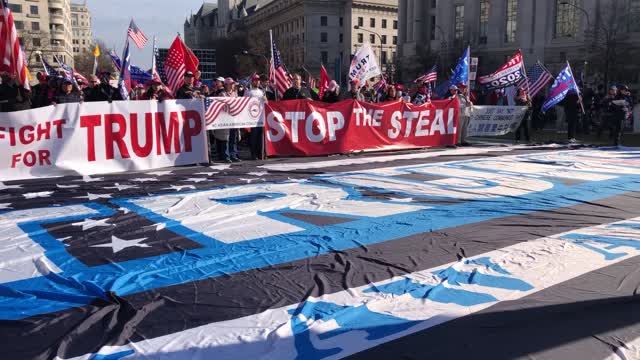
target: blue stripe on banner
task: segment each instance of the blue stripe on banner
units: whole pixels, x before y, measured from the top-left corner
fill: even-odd
[[[111,203],[133,211],[156,223],[164,223],[168,229],[203,245],[202,248],[159,256],[88,268],[72,257],[57,240],[53,239],[41,226],[44,222],[33,222],[19,225],[39,244],[45,248],[47,257],[64,272],[64,278],[54,275],[7,283],[0,287],[3,295],[19,301],[18,308],[0,310],[0,319],[19,319],[89,303],[93,299],[103,297],[108,290],[121,296],[158,288],[285,263],[335,251],[340,251],[433,231],[505,217],[572,206],[629,192],[640,190],[640,175],[619,176],[619,178],[603,181],[584,182],[570,186],[551,178],[544,179],[554,186],[549,190],[518,196],[506,196],[452,205],[429,204],[427,209],[376,218],[350,216],[351,222],[325,226],[318,226],[282,216],[282,212],[296,212],[295,208],[261,212],[262,216],[295,225],[302,229],[298,232],[233,243],[225,243],[188,228],[179,222],[136,205],[135,200],[159,198],[165,195],[114,200]],[[467,285],[474,283],[525,291],[527,285],[514,280],[506,281],[500,277],[459,272],[435,274]],[[365,198],[355,186],[317,183],[333,179],[325,177],[318,177],[302,184],[345,190],[349,198],[382,206],[397,202]],[[221,199],[227,202],[244,204],[266,198],[280,197],[280,193],[258,193],[253,195]],[[621,239],[600,237],[598,241],[618,246],[638,246],[636,242]],[[87,204],[104,215],[110,215],[114,210],[98,205]],[[464,168],[468,162],[445,164],[452,168]],[[441,185],[442,189],[469,189],[469,187]],[[148,268],[157,268],[152,277],[145,272]],[[190,191],[178,195],[198,194],[203,191]],[[492,181],[484,181],[480,188],[492,185]],[[35,290],[47,296],[30,296]],[[494,173],[475,168],[477,172]],[[410,180],[387,177],[411,183]],[[320,212],[308,212],[312,214],[324,214]],[[408,193],[401,195],[420,196]],[[192,264],[197,259],[198,267]],[[582,241],[570,237],[569,240]]]

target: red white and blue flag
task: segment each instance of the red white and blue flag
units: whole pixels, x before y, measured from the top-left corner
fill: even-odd
[[[120,71],[120,75],[118,83],[118,89],[121,95],[124,100],[128,100],[131,89],[131,73],[130,62],[129,41],[127,41],[124,48],[122,60],[122,65]]]
[[[272,41],[272,58],[270,72],[270,82],[274,87],[277,91],[278,98],[281,98],[286,91],[291,87],[291,82],[288,74],[281,60],[280,53],[276,46],[275,41]]]
[[[437,80],[437,65],[434,65],[432,68],[423,75],[417,78],[414,82],[415,83],[421,82],[425,83],[429,83],[436,82]]]
[[[563,100],[569,93],[573,92],[580,96],[580,92],[576,81],[569,63],[567,62],[567,66],[563,69],[555,80],[542,107],[542,111],[545,112],[552,108]]]
[[[527,71],[527,76],[518,84],[519,88],[525,90],[528,94],[530,98],[533,98],[541,91],[546,87],[546,85],[554,79],[551,73],[538,61],[537,63],[530,67]]]
[[[128,30],[128,35],[134,42],[139,49],[142,49],[146,44],[148,40],[140,28],[139,29],[133,20],[131,20]]]
[[[26,89],[30,89],[27,66],[24,53],[20,46],[20,40],[15,25],[12,12],[10,8],[7,0],[0,1],[0,20],[2,24],[0,28],[0,71],[4,71],[16,75],[16,81],[22,85]]]
[[[512,58],[495,72],[491,74],[484,76],[478,78],[478,82],[487,90],[495,90],[505,88],[517,84],[525,78],[525,74],[523,70],[523,60],[521,51],[518,51]]]

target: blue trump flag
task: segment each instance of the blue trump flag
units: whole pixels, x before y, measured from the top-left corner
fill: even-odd
[[[574,77],[569,63],[567,62],[567,66],[563,69],[555,80],[542,107],[542,111],[545,112],[552,108],[563,100],[570,92],[574,92],[580,97],[580,92],[576,81]]]
[[[454,85],[464,84],[467,85],[469,81],[469,76],[470,54],[470,47],[467,47],[465,52],[458,62],[456,66],[450,79],[450,83]]]

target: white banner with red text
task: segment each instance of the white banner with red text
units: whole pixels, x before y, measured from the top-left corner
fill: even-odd
[[[230,129],[235,128],[240,129],[245,128],[264,127],[264,100],[256,97],[211,97],[204,99],[206,130]]]
[[[364,103],[353,100],[347,100],[333,104],[300,100],[293,101],[271,102],[266,105],[267,154],[285,156],[309,156],[348,153],[359,151],[392,150],[442,146],[455,144],[458,124],[459,103],[457,99],[434,101],[420,106],[398,101],[379,104]]]
[[[0,166],[0,181],[70,175],[85,175],[114,173],[133,170],[143,170],[208,162],[208,155],[202,101],[198,100],[147,101],[100,103],[65,104],[11,113],[0,113]]]

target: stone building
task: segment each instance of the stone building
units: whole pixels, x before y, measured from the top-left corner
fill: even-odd
[[[72,39],[73,49],[74,55],[79,55],[87,51],[92,51],[92,47],[91,14],[85,0],[83,3],[71,3],[70,7],[71,11]]]
[[[399,55],[404,70],[403,77],[407,80],[437,61],[443,69],[441,73],[448,71],[467,45],[471,46],[473,56],[479,58],[479,74],[485,74],[495,70],[511,55],[521,48],[526,62],[530,64],[540,59],[553,72],[559,70],[567,60],[571,62],[576,73],[586,75],[588,81],[595,83],[618,81],[637,83],[640,70],[640,63],[630,60],[640,56],[640,0],[403,0],[399,0]]]
[[[43,56],[52,63],[54,54],[69,65],[73,66],[73,57],[71,9],[69,0],[9,0],[9,6],[12,11],[16,28],[19,34],[29,67],[32,73],[42,70],[40,57]]]
[[[396,55],[397,29],[397,0],[281,0],[269,3],[246,17],[244,23],[249,34],[252,52],[270,55],[269,40],[269,30],[273,31],[274,38],[283,58],[283,62],[291,71],[301,69],[307,70],[318,77],[320,65],[323,64],[331,76],[344,81],[353,54],[367,41],[371,44],[384,69],[392,70],[392,64]]]

